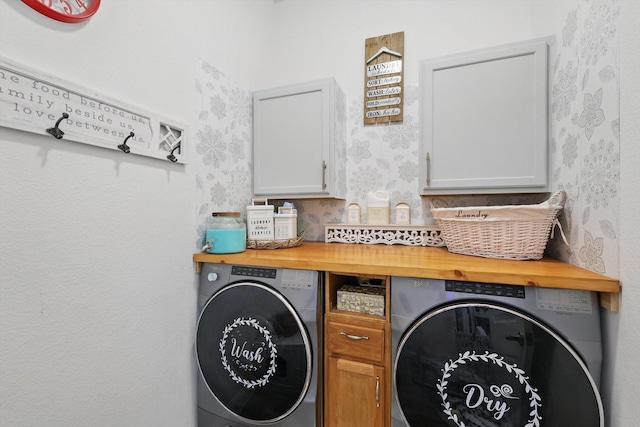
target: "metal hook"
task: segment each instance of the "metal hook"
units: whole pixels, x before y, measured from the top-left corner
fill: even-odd
[[[69,116],[65,111],[60,119],[58,119],[54,126],[47,129],[46,128],[46,132],[53,136],[57,139],[62,139],[64,132],[58,127],[62,120],[69,118]]]
[[[181,143],[178,143],[172,150],[168,156],[166,158],[172,162],[177,162],[178,159],[175,157],[174,153],[176,149],[180,149],[181,145]]]
[[[130,138],[135,136],[134,132],[130,132],[130,133],[125,139],[122,144],[118,145],[118,148],[125,153],[130,153],[130,148],[131,147],[127,146],[127,142]]]

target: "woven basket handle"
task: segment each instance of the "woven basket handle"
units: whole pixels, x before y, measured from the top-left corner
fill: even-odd
[[[566,197],[566,192],[563,190],[559,190],[552,194],[550,198],[548,200],[549,205],[563,207],[566,201],[567,195]]]
[[[563,231],[562,227],[560,223],[557,219],[554,219],[552,224],[551,231],[550,239],[554,239],[554,231],[557,226],[560,231],[561,237],[564,242],[568,247],[570,245],[569,244]]]

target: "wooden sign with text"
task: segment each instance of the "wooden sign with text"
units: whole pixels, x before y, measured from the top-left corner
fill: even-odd
[[[38,72],[7,62],[4,58],[0,58],[0,126],[50,136],[63,140],[77,142],[159,159],[167,161],[170,154],[174,155],[172,162],[185,163],[185,127],[169,124],[155,114],[131,107],[121,102],[110,100],[101,95],[93,94],[89,90],[50,76],[40,76]]]
[[[404,32],[400,32],[366,39],[365,46],[365,73],[364,96],[364,124],[370,124],[403,121],[403,103],[404,95],[403,90],[404,80],[403,76],[404,48]]]

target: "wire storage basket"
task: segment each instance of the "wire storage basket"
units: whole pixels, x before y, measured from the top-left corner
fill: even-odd
[[[557,217],[566,202],[566,192],[561,190],[552,194],[548,200],[540,204],[472,207],[432,208],[431,211],[441,231],[445,244],[450,252],[489,258],[520,260],[537,260],[542,258],[551,233],[552,238],[555,225],[560,226]]]

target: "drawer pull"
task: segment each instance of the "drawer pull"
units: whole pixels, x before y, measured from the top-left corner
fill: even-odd
[[[427,152],[426,157],[426,186],[429,187],[430,187],[430,177],[431,161],[429,152]]]
[[[326,190],[327,185],[326,182],[326,172],[327,166],[325,161],[323,161],[322,164],[322,189],[323,191]]]
[[[345,336],[350,339],[355,340],[367,340],[370,338],[367,336],[360,336],[348,334],[346,332],[342,331],[339,334]]]
[[[376,396],[376,407],[380,408],[380,377],[378,376],[376,376],[376,392],[375,390]]]

